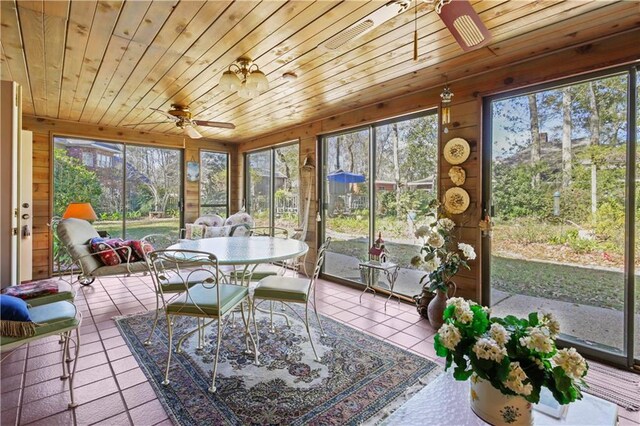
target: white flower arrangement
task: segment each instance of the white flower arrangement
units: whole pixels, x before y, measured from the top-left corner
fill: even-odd
[[[520,319],[513,316],[502,318],[490,317],[489,310],[473,302],[459,298],[449,298],[443,315],[444,323],[435,336],[434,345],[437,354],[446,358],[446,370],[455,362],[454,377],[458,380],[466,380],[474,373],[480,378],[491,382],[492,386],[504,394],[521,396],[531,403],[539,402],[541,387],[547,387],[559,404],[567,404],[583,397],[579,387],[585,385],[584,378],[588,370],[588,365],[584,359],[574,348],[557,350],[555,342],[560,330],[558,321],[550,314],[533,312],[525,319]]]
[[[437,290],[447,291],[452,277],[463,267],[469,268],[467,261],[476,259],[475,249],[469,244],[461,243],[455,244],[452,236],[455,226],[455,222],[447,217],[438,218],[437,206],[432,206],[432,210],[426,217],[421,225],[416,227],[415,237],[424,240],[419,254],[411,259],[411,263],[414,267],[423,269],[427,274],[423,276],[419,283],[433,292]]]

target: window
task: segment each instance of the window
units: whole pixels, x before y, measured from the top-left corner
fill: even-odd
[[[323,136],[321,142],[323,157],[323,237],[332,237],[324,268],[325,274],[362,284],[365,277],[361,277],[358,263],[368,259],[368,250],[379,235],[383,238],[391,260],[401,266],[394,292],[408,296],[419,293],[421,272],[410,268],[410,259],[419,252],[420,242],[414,237],[413,220],[425,216],[430,201],[436,197],[437,155],[437,116],[434,111],[392,120],[345,132]],[[385,287],[384,278],[380,276],[379,285]]]
[[[53,186],[54,216],[61,217],[70,202],[90,202],[99,219],[93,223],[97,230],[108,232],[111,236],[129,239],[139,239],[147,235],[157,233],[177,237],[181,222],[181,174],[182,152],[176,149],[154,148],[99,141],[54,137],[54,182]],[[90,167],[85,160],[96,157],[96,168]],[[54,254],[59,250],[54,245]]]
[[[563,326],[561,338],[589,353],[624,365],[640,352],[640,331],[636,326],[635,337],[627,332],[632,329],[634,301],[629,298],[634,285],[634,268],[640,263],[631,256],[633,240],[638,238],[633,222],[637,214],[628,195],[634,192],[636,167],[628,167],[635,156],[632,135],[637,132],[633,111],[629,107],[631,97],[636,91],[635,69],[542,87],[538,89],[495,96],[484,100],[488,134],[483,139],[493,141],[485,146],[484,163],[485,205],[492,209],[495,225],[489,248],[483,252],[487,255],[484,282],[490,283],[490,298],[493,312],[499,315],[510,314],[525,315],[535,306],[555,314]]]
[[[82,152],[82,161],[85,166],[89,167],[93,167],[94,165],[94,156],[92,152]]]
[[[212,214],[216,214],[224,218],[228,217],[228,154],[202,150],[200,152],[200,165],[201,169],[200,178],[200,215]]]
[[[298,224],[299,202],[299,145],[295,143],[246,154],[246,201],[247,211],[253,216],[256,226],[269,227],[277,227],[287,229],[290,236]]]
[[[112,167],[112,161],[111,156],[102,153],[98,153],[96,156],[97,160],[97,167],[103,168],[107,168]]]

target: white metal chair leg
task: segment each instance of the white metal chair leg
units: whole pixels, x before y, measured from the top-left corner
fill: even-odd
[[[173,340],[173,331],[171,319],[170,315],[167,315],[167,325],[169,337],[168,348],[168,353],[167,364],[165,374],[165,380],[161,383],[166,386],[170,383],[168,378],[171,359],[171,357],[173,350],[172,344]]]
[[[245,336],[248,335],[253,345],[254,351],[254,364],[259,366],[260,364],[258,357],[259,356],[258,347],[256,341],[250,331],[250,325],[252,312],[248,302],[247,303],[249,309],[247,321],[245,323]],[[256,323],[254,317],[254,329]],[[257,327],[256,329],[256,335],[257,333]],[[243,304],[244,307],[244,301]]]
[[[250,311],[250,315],[254,316],[253,317],[254,330],[256,334],[256,338],[255,342],[256,348],[256,361],[257,359],[257,355],[259,351],[259,334],[257,324],[257,319],[255,301],[256,303],[255,297],[251,302]]]
[[[222,318],[218,318],[218,324],[217,329],[218,327],[217,341],[215,354],[213,370],[212,377],[212,386],[207,390],[211,393],[215,393],[217,389],[215,383],[217,372],[218,363],[220,347],[222,338]]]
[[[73,367],[71,372],[69,376],[69,389],[71,402],[68,405],[69,408],[74,408],[78,405],[75,401],[74,394],[74,388],[73,381],[75,376],[77,365],[80,349],[81,344],[79,327],[75,328],[76,334],[76,340],[75,344],[76,344],[73,363]],[[66,341],[70,340],[70,336],[71,332],[70,331]]]
[[[315,360],[316,362],[320,362],[321,361],[317,354],[317,352],[315,348],[311,334],[309,325],[308,304],[307,304],[305,308],[305,325],[313,351],[315,356]]]
[[[144,346],[149,346],[151,343],[151,339],[156,328],[158,320],[159,314],[159,295],[156,291],[156,308],[154,320],[152,327],[152,328],[148,337],[144,342]]]
[[[313,292],[313,304],[314,312],[320,328],[322,337],[326,337],[326,334],[324,330],[317,311],[316,302],[316,294],[315,287],[314,285]]]
[[[67,362],[69,355],[69,346],[70,336],[69,338],[70,331],[63,334],[62,360],[62,374],[60,377],[61,380],[65,380],[69,378],[69,368]]]

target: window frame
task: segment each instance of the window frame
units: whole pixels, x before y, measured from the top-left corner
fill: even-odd
[[[204,148],[200,148],[198,151],[198,159],[200,167],[200,177],[198,180],[198,216],[202,216],[202,208],[211,207],[215,208],[220,207],[225,207],[225,218],[229,217],[230,207],[229,209],[230,177],[230,154],[227,152],[213,150]],[[203,169],[202,154],[207,153],[222,154],[226,156],[226,199],[224,204],[202,204],[202,187]]]
[[[437,116],[438,136],[436,143],[440,146],[441,123],[439,111],[439,107],[434,106],[422,110],[373,122],[368,124],[339,130],[334,132],[319,134],[316,142],[319,155],[321,172],[317,174],[318,202],[321,219],[318,224],[317,231],[321,237],[318,241],[319,245],[326,234],[326,222],[325,213],[327,206],[325,200],[327,167],[328,155],[325,142],[327,138],[340,136],[351,133],[367,130],[369,138],[368,154],[369,158],[368,165],[368,177],[369,183],[368,193],[369,223],[368,227],[369,233],[369,246],[375,239],[376,219],[375,208],[377,201],[377,197],[375,185],[375,177],[377,172],[376,159],[376,129],[387,125],[433,115]],[[320,273],[321,278],[326,278],[338,283],[362,290],[362,283],[325,273],[324,264]],[[440,196],[439,182],[440,176],[440,159],[438,155],[435,179],[436,181],[435,189],[436,199]],[[415,302],[411,297],[393,292],[394,295],[408,302]],[[389,291],[383,288],[376,287],[376,291],[389,295]]]
[[[630,64],[562,78],[557,80],[488,95],[482,98],[481,122],[482,126],[482,141],[492,141],[492,103],[497,101],[600,79],[621,75],[627,75],[627,137],[625,191],[625,252],[623,280],[624,288],[623,330],[625,355],[593,348],[576,340],[557,339],[560,347],[575,346],[582,353],[594,359],[631,368],[636,363],[634,341],[635,330],[640,324],[634,324],[635,308],[635,228],[638,224],[635,213],[636,209],[636,164],[637,138],[637,106],[638,88],[637,79],[638,65]],[[492,143],[482,143],[481,182],[482,194],[481,205],[482,217],[492,215],[491,198],[493,162],[492,157]],[[491,307],[491,239],[484,236],[481,240],[481,304]]]
[[[248,159],[251,154],[257,154],[267,152],[269,152],[270,174],[269,221],[270,234],[274,236],[275,220],[275,205],[274,201],[275,197],[275,177],[276,149],[290,147],[288,146],[298,145],[298,153],[300,153],[300,139],[295,139],[281,143],[249,151],[243,152],[243,159],[244,163],[243,168],[244,175],[243,184],[244,197],[243,198],[243,206],[247,213],[251,214],[250,186],[249,188],[250,180],[249,181],[250,173],[250,163]]]

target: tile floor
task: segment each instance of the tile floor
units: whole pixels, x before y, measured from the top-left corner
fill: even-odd
[[[16,350],[0,364],[1,424],[48,425],[94,424],[107,425],[170,425],[171,422],[142,371],[118,331],[112,317],[137,313],[155,308],[155,298],[149,277],[128,277],[97,280],[92,286],[79,288],[75,303],[84,315],[81,330],[82,345],[75,382],[76,396],[79,406],[74,410],[67,410],[68,396],[66,381],[60,381],[60,346],[57,338],[46,339]],[[390,302],[385,313],[383,298],[366,294],[358,304],[359,290],[320,280],[318,287],[318,307],[323,314],[415,353],[441,363],[435,356],[433,345],[434,331],[426,320],[421,319],[412,305]],[[640,424],[640,413],[619,409],[620,425]]]

